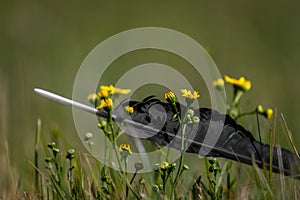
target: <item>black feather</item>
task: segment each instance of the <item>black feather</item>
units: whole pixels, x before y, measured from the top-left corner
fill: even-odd
[[[270,146],[266,144],[262,144],[254,138],[252,134],[234,120],[228,115],[221,114],[214,110],[207,108],[200,108],[195,111],[195,115],[199,116],[200,120],[198,124],[188,125],[187,131],[192,134],[187,134],[185,140],[189,141],[185,152],[200,154],[201,156],[222,157],[251,165],[254,159],[257,165],[262,168],[264,164],[269,170],[270,166]],[[134,101],[130,101],[120,105],[114,111],[115,120],[119,121],[124,120],[135,129],[130,128],[126,131],[136,131],[135,136],[139,137],[141,136],[160,145],[167,146],[180,150],[181,148],[180,125],[178,118],[174,117],[175,113],[171,105],[163,102],[153,96],[149,96],[141,102]],[[300,176],[300,162],[296,155],[288,150],[278,147],[274,147],[272,162],[273,163],[272,170],[275,172],[281,172],[287,175]],[[207,137],[215,137],[215,135],[219,137],[216,144],[210,144],[205,141],[207,134],[211,134]],[[128,105],[134,107],[134,113],[131,115],[126,115],[124,107]],[[178,103],[177,105],[179,113],[185,113],[186,107]],[[281,168],[279,162],[282,158],[283,165]],[[209,132],[208,131],[209,125],[212,125]],[[219,124],[222,124],[221,129],[219,129]]]

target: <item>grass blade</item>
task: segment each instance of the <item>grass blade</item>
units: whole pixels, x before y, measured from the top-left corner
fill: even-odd
[[[37,121],[36,130],[35,139],[34,156],[34,164],[36,168],[40,168],[39,167],[38,159],[39,153],[38,155],[39,151],[39,144],[41,132],[41,119],[38,119]],[[36,190],[38,194],[39,193],[39,189],[40,187],[39,188],[40,183],[39,178],[40,180],[39,172],[35,168],[35,190]]]

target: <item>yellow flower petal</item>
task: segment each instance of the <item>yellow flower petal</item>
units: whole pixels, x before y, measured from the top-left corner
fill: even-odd
[[[120,144],[119,149],[120,152],[126,151],[127,152],[131,152],[131,148],[129,144]]]
[[[213,86],[218,87],[223,87],[224,85],[224,80],[221,78],[218,79],[214,81],[213,82]]]
[[[129,106],[126,106],[125,109],[129,114],[133,114],[134,112],[134,108]]]
[[[166,92],[164,96],[166,100],[170,103],[172,103],[176,102],[176,98],[175,94],[171,91],[170,90],[167,94]]]
[[[113,89],[112,94],[128,94],[132,91],[130,89],[126,89],[114,88],[114,91]]]
[[[192,92],[191,91],[186,89],[182,89],[181,92],[182,92],[182,96],[187,98],[190,99],[196,99],[200,97],[200,94],[199,96],[198,91],[194,91],[192,95]]]
[[[109,99],[102,99],[101,102],[100,106],[103,108],[110,107],[114,106],[113,105],[113,102],[111,98],[107,98]]]
[[[267,109],[266,111],[266,115],[268,119],[271,119],[273,115],[273,110],[271,109]]]
[[[251,82],[250,81],[245,79],[244,77],[240,77],[239,79],[230,78],[229,76],[225,75],[224,77],[226,82],[229,83],[230,83],[234,86],[244,91],[246,91],[250,90],[251,86]]]

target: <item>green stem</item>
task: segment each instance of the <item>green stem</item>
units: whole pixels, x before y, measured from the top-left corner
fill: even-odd
[[[185,150],[184,133],[185,133],[186,125],[187,124],[183,124],[181,132],[181,154],[179,166],[177,173],[175,177],[173,185],[172,184],[171,199],[172,199],[174,191],[175,193],[175,188],[176,188],[181,174],[182,172],[183,163],[184,159],[184,155],[183,155]]]
[[[179,115],[179,112],[176,104],[175,101],[172,105],[175,111],[175,113],[177,116],[177,118],[179,122],[179,124],[182,124],[181,119]]]
[[[133,176],[131,180],[130,181],[130,186],[132,184],[137,174],[137,169]],[[130,188],[126,187],[126,197],[127,199],[129,189]]]
[[[235,106],[237,105],[240,99],[244,93],[245,92],[238,89],[235,89],[234,93],[234,97],[232,105]]]
[[[39,179],[40,179],[39,177],[40,175],[37,169],[38,169],[39,165],[38,160],[38,151],[40,138],[41,132],[41,119],[39,119],[37,120],[36,133],[35,143],[34,154],[34,164],[36,168],[35,173],[35,188],[38,194],[39,192]]]
[[[69,172],[68,176],[69,182],[70,191],[70,195],[72,195],[72,190],[73,186],[72,181],[73,183],[72,178],[73,180],[72,175],[72,170],[73,168],[72,163],[72,159],[70,159],[69,162],[69,169],[68,174]]]
[[[234,118],[236,120],[242,117],[247,115],[251,115],[256,113],[256,110],[252,111],[250,111],[248,112],[242,113],[238,115]]]
[[[113,123],[112,116],[112,110],[111,110],[107,113],[109,113],[108,123],[111,130],[112,138],[113,148],[116,156],[120,171],[124,178],[126,182],[127,187],[129,187],[129,188],[133,194],[137,199],[141,199],[140,198],[138,194],[136,194],[127,178],[125,173],[122,169],[122,167],[120,159],[119,154],[116,148],[116,139],[113,126],[112,121]]]

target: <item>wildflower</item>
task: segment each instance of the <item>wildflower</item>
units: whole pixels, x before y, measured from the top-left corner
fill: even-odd
[[[103,85],[101,87],[100,85],[100,90],[106,91],[111,94],[114,90],[114,86],[112,85],[107,86]]]
[[[111,98],[106,98],[108,99],[102,99],[100,104],[101,105],[96,108],[98,109],[107,108],[111,108],[113,106],[113,102]]]
[[[111,98],[107,98],[109,99],[103,100],[101,102],[101,106],[104,107],[112,107],[113,106],[113,102]]]
[[[110,95],[115,94],[128,94],[132,91],[129,89],[125,89],[117,88],[112,85],[106,86],[104,86],[104,85],[100,87],[100,91],[98,92],[98,96],[101,98],[108,98]]]
[[[265,110],[263,108],[261,105],[258,105],[257,109],[258,113],[264,116],[265,118],[270,119],[272,118],[273,114],[273,110],[270,108],[269,108]]]
[[[190,90],[184,89],[182,89],[181,92],[182,92],[182,96],[185,97],[186,102],[188,107],[193,103],[195,99],[199,98],[200,96],[198,93],[198,91],[194,91],[193,94]]]
[[[169,93],[165,93],[165,95],[164,95],[166,100],[170,103],[173,104],[176,102],[176,98],[175,94],[171,91],[167,92]]]
[[[129,106],[126,106],[125,109],[130,115],[134,113],[134,108]]]
[[[193,93],[189,90],[186,89],[182,89],[181,92],[182,92],[182,96],[187,98],[190,99],[196,99],[200,97],[200,94],[199,96],[198,91],[194,91]]]
[[[165,170],[169,168],[169,163],[165,161],[163,161],[162,163],[161,161],[160,168],[161,170]]]
[[[119,149],[120,153],[125,152],[127,152],[131,154],[131,148],[129,144],[120,144]]]
[[[96,105],[96,104],[99,100],[99,98],[97,94],[95,93],[91,93],[93,94],[88,95],[88,99],[91,104]]]
[[[213,86],[214,86],[218,89],[220,90],[221,89],[224,87],[224,80],[221,78],[218,79],[214,81],[213,82]]]
[[[231,83],[234,87],[243,91],[247,91],[250,90],[251,86],[251,82],[250,81],[245,79],[244,77],[240,77],[239,79],[230,78],[229,76],[225,75],[225,80],[227,83]]]
[[[132,154],[130,145],[128,144],[121,144],[119,148],[119,151],[122,157],[121,160],[125,159],[124,160],[126,163],[128,156]]]
[[[114,86],[110,85],[111,86],[106,86],[102,85],[101,87],[100,85],[100,92],[99,90],[98,95],[101,99],[106,98],[108,98],[110,94],[112,94],[113,89],[114,91]]]
[[[266,110],[266,114],[267,118],[268,119],[272,118],[273,114],[273,110],[269,108],[269,109]]]

